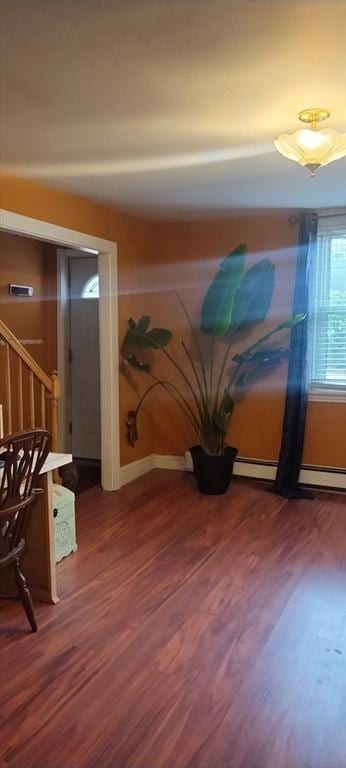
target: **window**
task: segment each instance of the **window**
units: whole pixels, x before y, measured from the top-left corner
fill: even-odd
[[[331,395],[338,392],[342,389],[346,390],[346,216],[321,216],[319,220],[316,258],[313,264],[311,294],[311,304],[310,313],[311,325],[310,348],[310,376],[312,389],[329,390]]]
[[[95,298],[98,299],[99,297],[99,276],[100,275],[96,274],[87,281],[82,291],[82,298],[91,299]]]

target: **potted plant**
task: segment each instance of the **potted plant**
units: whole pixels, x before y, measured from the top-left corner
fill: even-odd
[[[147,396],[157,387],[163,388],[176,402],[190,423],[199,443],[190,448],[196,480],[201,493],[221,494],[226,492],[232,475],[237,449],[227,444],[227,436],[234,407],[258,374],[276,366],[289,355],[288,349],[282,346],[273,345],[274,337],[304,319],[304,315],[295,315],[284,321],[239,353],[232,354],[235,341],[239,342],[250,328],[264,321],[271,303],[274,285],[275,267],[271,260],[265,257],[249,268],[245,267],[246,246],[242,243],[224,258],[202,302],[200,326],[196,329],[180,295],[176,294],[191,332],[192,346],[190,350],[185,341],[180,341],[186,361],[186,369],[168,349],[173,335],[167,328],[150,328],[151,318],[143,315],[137,323],[130,317],[122,349],[123,363],[136,369],[151,379],[151,383],[141,398],[136,409],[126,413],[127,441],[134,446],[138,438],[138,414]],[[156,376],[149,361],[143,358],[143,350],[156,350],[165,356],[180,376],[182,387]],[[210,338],[207,354],[202,344],[202,336]]]

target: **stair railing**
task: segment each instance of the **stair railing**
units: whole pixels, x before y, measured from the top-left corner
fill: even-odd
[[[5,324],[0,319],[0,338],[1,342],[0,355],[0,401],[3,405],[3,428],[5,436],[13,432],[40,427],[50,429],[52,436],[52,451],[58,451],[58,404],[60,396],[60,383],[56,372],[46,374],[26,349]]]

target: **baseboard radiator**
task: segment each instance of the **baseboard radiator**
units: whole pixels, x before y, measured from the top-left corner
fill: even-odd
[[[156,468],[185,471],[192,471],[192,460],[191,455],[189,451],[183,456],[152,454],[121,467],[120,473],[122,486]],[[312,486],[333,490],[346,491],[346,469],[340,468],[303,465],[300,474],[300,481],[303,485]],[[267,481],[274,480],[277,468],[277,462],[258,460],[240,456],[236,461],[234,467],[234,475],[239,476]]]

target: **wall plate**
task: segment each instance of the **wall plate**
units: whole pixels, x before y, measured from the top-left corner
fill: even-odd
[[[27,297],[31,297],[33,294],[33,287],[31,286],[26,286],[14,284],[9,284],[9,294],[14,296]]]

